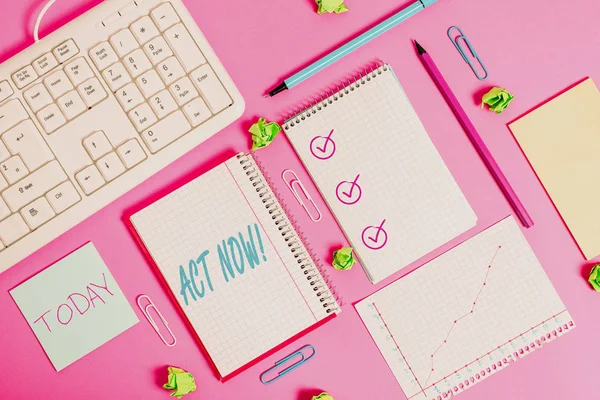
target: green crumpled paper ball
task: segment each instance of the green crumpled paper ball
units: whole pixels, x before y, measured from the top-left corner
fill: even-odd
[[[494,87],[487,93],[483,95],[482,100],[482,109],[486,103],[489,107],[489,110],[499,114],[505,110],[509,105],[514,98],[514,96],[504,89],[500,88]]]
[[[319,15],[326,13],[341,13],[349,11],[348,7],[343,4],[345,0],[315,0],[318,6],[318,10],[317,11]]]
[[[589,276],[588,281],[594,289],[595,291],[600,292],[600,264],[596,264],[592,269]]]
[[[337,270],[350,270],[356,262],[353,253],[353,249],[350,247],[345,247],[338,250],[333,253],[333,267]]]
[[[267,146],[273,141],[279,132],[281,132],[281,126],[275,122],[268,123],[264,118],[260,118],[257,122],[250,127],[249,131],[252,135],[253,145],[251,150],[256,150]]]
[[[313,396],[312,399],[313,400],[334,400],[334,398],[326,392],[323,392],[317,396]]]
[[[193,375],[180,368],[169,366],[168,369],[168,382],[162,386],[163,388],[174,391],[170,395],[179,399],[183,396],[196,390],[196,386],[195,381]]]

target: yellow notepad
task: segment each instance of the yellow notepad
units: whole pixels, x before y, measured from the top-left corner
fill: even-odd
[[[554,99],[526,115],[509,126],[545,188],[578,244],[586,259],[591,259],[600,253],[600,207],[598,206],[600,174],[600,93],[592,79],[587,79]]]

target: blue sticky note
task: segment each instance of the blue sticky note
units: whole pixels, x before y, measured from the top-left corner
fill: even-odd
[[[61,370],[139,322],[138,318],[92,243],[89,243],[10,291],[10,293],[57,371]]]

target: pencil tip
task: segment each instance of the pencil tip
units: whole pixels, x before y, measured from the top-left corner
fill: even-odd
[[[265,98],[269,98],[272,97],[268,94],[266,94],[262,97]]]
[[[426,51],[415,39],[414,41],[415,45],[418,51],[419,55],[422,55],[426,53]]]

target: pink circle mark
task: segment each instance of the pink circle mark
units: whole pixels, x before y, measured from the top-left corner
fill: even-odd
[[[330,158],[335,154],[336,150],[336,143],[331,137],[334,131],[333,128],[328,136],[316,136],[311,140],[310,145],[310,150],[313,156],[321,160],[326,160]],[[316,142],[320,139],[324,139],[323,144],[319,145],[320,144]]]
[[[388,235],[383,226],[386,222],[385,218],[379,226],[367,226],[362,232],[362,238],[363,244],[367,247],[372,250],[378,250],[384,247],[387,243],[388,239]],[[377,230],[374,236],[369,235],[366,233],[370,230]],[[373,243],[375,244],[368,244]]]

